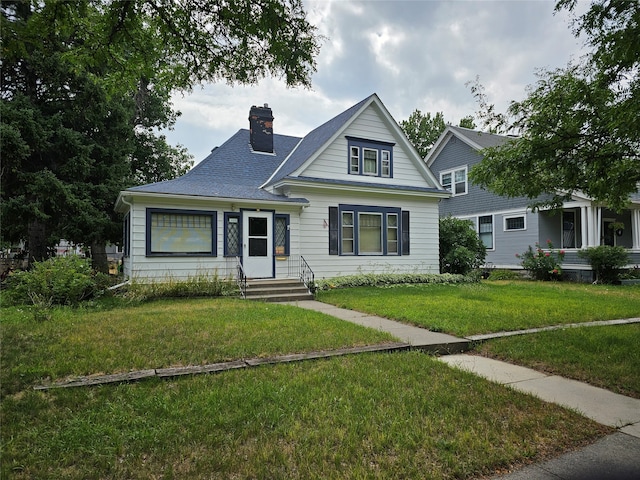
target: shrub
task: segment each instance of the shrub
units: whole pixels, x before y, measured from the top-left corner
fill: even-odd
[[[527,251],[521,254],[516,254],[517,258],[521,259],[521,264],[524,269],[528,271],[532,278],[539,280],[557,280],[561,278],[562,271],[561,266],[565,253],[563,250],[556,251],[551,241],[547,240],[548,251],[543,250],[537,242],[535,250],[529,245]]]
[[[475,278],[467,276],[451,274],[428,274],[408,273],[406,274],[368,274],[352,275],[320,280],[316,281],[316,285],[319,290],[327,290],[335,288],[344,288],[364,286],[382,286],[406,284],[438,284],[461,283],[471,283],[477,281]]]
[[[626,266],[629,260],[628,253],[624,247],[616,246],[601,245],[601,246],[587,248],[578,252],[579,256],[588,260],[593,269],[596,273],[596,283],[613,283],[619,280],[622,268]]]
[[[7,281],[9,303],[20,304],[32,304],[39,309],[45,309],[53,305],[76,305],[83,300],[93,297],[103,288],[106,283],[105,276],[94,272],[91,267],[90,261],[76,256],[68,256],[64,257],[54,257],[42,262],[35,262],[31,270],[17,272],[11,275]]]
[[[185,280],[179,280],[169,277],[160,282],[156,281],[147,283],[137,282],[135,281],[126,287],[122,295],[129,300],[139,302],[161,298],[192,297],[203,297],[230,296],[239,294],[238,288],[233,280],[220,278],[217,274],[200,274],[190,277]]]
[[[473,227],[473,222],[456,218],[451,216],[440,218],[439,226],[440,250],[440,269],[441,273],[446,273],[466,275],[483,264],[486,256],[486,248]]]
[[[492,270],[487,279],[491,281],[504,280],[516,280],[521,279],[521,275],[517,272],[512,270],[500,269],[495,269],[497,270]]]

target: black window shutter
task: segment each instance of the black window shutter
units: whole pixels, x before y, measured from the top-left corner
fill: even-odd
[[[329,207],[329,255],[338,255],[339,253],[338,247],[339,237],[339,224],[338,207]]]
[[[401,224],[402,232],[402,255],[410,255],[410,232],[409,211],[402,211],[402,220]]]

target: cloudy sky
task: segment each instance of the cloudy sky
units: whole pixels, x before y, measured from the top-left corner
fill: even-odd
[[[248,128],[248,116],[251,105],[269,104],[274,113],[274,129],[276,133],[301,136],[373,93],[377,93],[396,121],[406,120],[415,109],[431,113],[442,112],[448,123],[457,124],[462,117],[475,114],[479,107],[466,84],[478,76],[490,102],[503,112],[511,101],[524,99],[527,85],[535,83],[537,70],[561,67],[584,53],[582,41],[572,35],[567,11],[554,14],[555,0],[424,0],[406,1],[376,0],[357,1],[339,0],[303,0],[309,19],[324,37],[311,89],[285,87],[284,82],[274,79],[264,79],[257,85],[248,87],[213,84],[195,88],[191,94],[174,95],[174,106],[183,113],[173,131],[166,132],[169,142],[187,147],[197,163],[241,128]],[[590,4],[585,0],[580,0],[578,11],[584,11]]]

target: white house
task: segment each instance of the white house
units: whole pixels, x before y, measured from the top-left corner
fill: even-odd
[[[241,129],[185,175],[172,180],[135,187],[120,192],[115,209],[124,214],[124,274],[131,279],[183,279],[196,275],[216,272],[220,276],[234,276],[239,263],[248,278],[277,278],[296,277],[302,257],[319,279],[363,272],[406,272],[437,273],[439,268],[438,233],[438,202],[450,195],[440,185],[375,93],[312,131],[303,138],[274,134],[272,110],[267,106],[250,108],[249,129]]]

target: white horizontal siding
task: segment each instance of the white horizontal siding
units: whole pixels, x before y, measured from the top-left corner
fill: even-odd
[[[330,197],[313,192],[300,190],[295,192],[295,196],[304,196],[312,204],[302,212],[300,234],[301,252],[318,278],[325,278],[362,273],[397,273],[406,272],[439,273],[438,206],[437,199],[400,198],[396,197],[388,198],[378,195],[377,197],[354,194],[343,194],[338,198]],[[352,204],[399,208],[410,211],[410,255],[386,256],[381,255],[369,256],[347,256],[329,255],[329,225],[328,210],[330,206],[338,206],[338,204]]]
[[[232,204],[213,200],[194,201],[182,200],[157,199],[153,201],[135,201],[131,213],[131,231],[130,254],[129,258],[125,260],[125,267],[127,272],[132,279],[161,281],[172,280],[183,280],[200,275],[217,275],[221,277],[235,277],[236,262],[235,258],[224,257],[224,212],[232,212]],[[146,208],[166,208],[211,211],[217,212],[216,236],[216,257],[206,256],[146,256]],[[292,255],[299,255],[299,237],[293,234],[299,229],[299,213],[300,207],[292,207],[284,205],[282,209],[275,209],[277,213],[285,213],[290,215],[290,251]],[[288,261],[276,261],[276,276],[285,278],[289,272]]]
[[[402,148],[398,138],[395,138],[389,130],[375,107],[371,106],[358,117],[349,126],[345,132],[323,151],[319,157],[300,174],[301,176],[352,181],[358,181],[384,185],[400,185],[420,187],[436,187],[429,180],[424,177],[422,172],[410,159],[411,152],[407,152]],[[348,174],[348,144],[346,136],[358,137],[364,139],[380,141],[396,144],[393,149],[393,178],[387,178],[368,176],[354,175]]]

